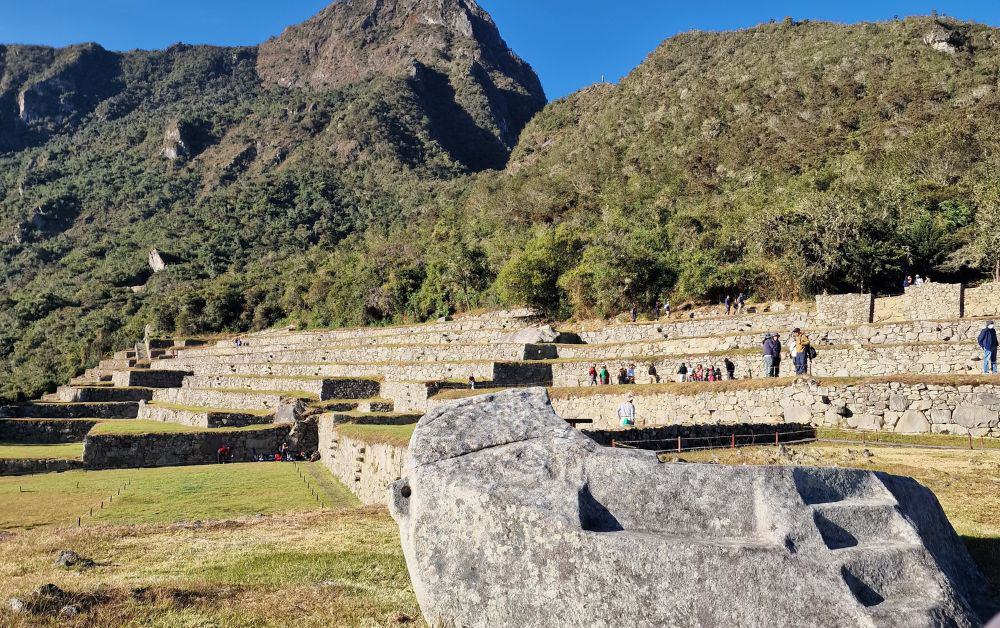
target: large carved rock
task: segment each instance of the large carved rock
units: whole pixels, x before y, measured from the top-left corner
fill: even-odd
[[[551,325],[545,325],[536,327],[528,327],[518,331],[508,336],[501,340],[502,343],[519,344],[536,344],[555,343],[560,337],[560,333],[554,329]]]
[[[398,523],[413,586],[426,619],[434,626],[956,626],[978,626],[977,612],[989,613],[986,585],[931,492],[911,479],[857,470],[792,467],[738,467],[659,463],[653,453],[601,447],[556,417],[542,388],[472,398],[437,408],[421,419],[410,444],[404,477],[391,487],[391,512]]]

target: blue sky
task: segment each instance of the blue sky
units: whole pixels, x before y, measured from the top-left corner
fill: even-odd
[[[937,12],[1000,26],[1000,3],[996,0],[912,1],[815,0],[809,3],[772,0],[743,1],[617,0],[480,0],[480,4],[493,14],[510,46],[536,68],[550,98],[556,98],[604,78],[615,81],[639,64],[665,37],[692,29],[712,30],[741,28],[783,16],[851,22]],[[330,0],[32,0],[0,0],[0,42],[63,45],[93,40],[112,50],[161,48],[173,43],[254,44],[280,32],[285,26],[302,21],[326,6]]]

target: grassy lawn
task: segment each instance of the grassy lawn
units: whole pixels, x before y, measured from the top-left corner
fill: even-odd
[[[972,555],[996,590],[1000,593],[1000,450],[971,451],[901,448],[886,447],[868,443],[864,446],[828,443],[815,443],[778,449],[773,447],[687,452],[680,455],[682,459],[691,462],[718,462],[723,464],[835,466],[867,469],[915,478],[934,492],[957,532],[961,535]],[[866,449],[872,456],[863,455]]]
[[[224,408],[213,408],[193,406],[188,406],[177,404],[155,401],[157,402],[148,402],[148,406],[171,410],[197,413],[243,414],[257,416],[270,416],[274,411],[264,410],[240,409]]]
[[[270,428],[270,425],[254,425],[237,428],[214,428],[210,429],[194,427],[175,423],[136,419],[137,420],[116,420],[100,422],[89,433],[95,435],[118,434],[139,434],[172,433],[223,432],[230,432],[251,431]]]
[[[420,617],[399,544],[396,526],[384,509],[357,509],[236,519],[195,526],[170,524],[17,530],[0,543],[0,600],[23,596],[42,584],[50,582],[73,594],[91,596],[95,603],[71,625],[140,627],[253,627],[398,626]],[[6,603],[0,606],[0,626],[66,626],[68,621],[53,617],[13,615]],[[68,547],[97,562],[97,567],[77,573],[52,566],[57,552]]]
[[[922,434],[918,435],[898,434],[886,432],[871,432],[828,429],[820,429],[816,430],[820,438],[854,441],[860,445],[863,440],[866,445],[880,442],[893,444],[916,445],[924,445],[948,447],[954,447],[965,449],[969,449],[969,438],[965,436],[957,436],[937,434]],[[1000,449],[1000,439],[992,438],[973,438],[973,449]]]
[[[0,444],[0,459],[82,459],[83,443],[69,443],[67,444],[14,444],[10,445]]]
[[[337,431],[346,437],[370,443],[383,443],[403,447],[407,446],[415,428],[416,424],[392,425],[350,424],[337,425]]]
[[[337,508],[356,505],[357,500],[318,463],[248,463],[241,464],[102,471],[73,471],[62,473],[0,478],[0,502],[7,507],[0,509],[0,529],[71,524],[81,515],[85,526],[111,524],[152,524],[312,511],[320,507],[299,475],[299,470],[312,472],[311,485],[319,484],[321,497],[327,506]],[[131,480],[130,484],[119,497],[117,490]],[[96,508],[94,518],[89,517],[90,507]],[[103,510],[98,507],[102,500],[106,503]],[[327,477],[322,483],[316,477]],[[107,502],[114,494],[114,502]]]

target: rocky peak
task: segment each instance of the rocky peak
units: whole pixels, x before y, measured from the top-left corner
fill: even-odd
[[[965,45],[966,39],[965,35],[959,30],[951,25],[940,21],[935,21],[933,26],[925,35],[923,40],[925,44],[940,52],[944,52],[950,54],[954,54]]]
[[[264,82],[288,88],[335,89],[377,77],[408,78],[428,109],[439,140],[456,158],[474,168],[502,166],[525,124],[546,102],[537,75],[507,47],[490,16],[472,0],[340,0],[302,24],[294,26],[260,46],[257,70]]]

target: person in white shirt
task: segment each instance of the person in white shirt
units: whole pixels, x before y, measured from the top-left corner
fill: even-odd
[[[621,427],[635,427],[635,422],[636,412],[632,396],[630,396],[618,407],[618,415]]]
[[[924,281],[921,277],[922,276],[917,275],[915,278],[915,282],[913,283],[918,286],[923,285]]]

